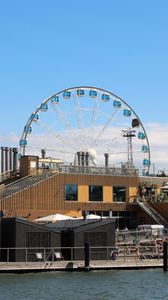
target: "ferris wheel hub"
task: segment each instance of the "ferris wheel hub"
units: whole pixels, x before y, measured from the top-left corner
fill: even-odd
[[[88,151],[90,159],[94,160],[96,157],[97,153],[95,149],[91,148],[89,149],[88,150]]]

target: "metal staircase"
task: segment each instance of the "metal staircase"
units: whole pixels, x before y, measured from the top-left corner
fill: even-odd
[[[47,171],[43,173],[38,175],[28,176],[25,177],[7,185],[2,189],[0,191],[0,199],[2,200],[7,198],[14,194],[30,188],[31,187],[47,179],[59,174],[59,172],[54,172],[54,173],[50,171]]]
[[[137,200],[136,198],[136,202],[140,208],[141,207],[157,224],[165,225],[163,226],[166,228],[168,228],[168,223],[166,219],[151,206],[147,201],[148,200],[143,200],[142,198],[138,198]]]

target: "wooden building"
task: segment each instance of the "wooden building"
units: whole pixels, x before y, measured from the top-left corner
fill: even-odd
[[[75,217],[81,217],[84,211],[91,213],[95,213],[104,216],[112,215],[118,217],[117,226],[124,229],[124,227],[133,228],[140,224],[154,222],[150,216],[137,205],[136,200],[139,195],[139,188],[140,184],[143,179],[139,177],[138,171],[133,169],[132,170],[119,168],[93,167],[74,166],[70,165],[66,166],[59,162],[52,162],[55,166],[50,169],[50,164],[46,165],[44,163],[40,163],[40,159],[36,156],[22,156],[20,163],[20,172],[21,178],[16,180],[12,183],[0,189],[1,206],[0,210],[3,211],[6,217],[20,216],[28,220],[33,220],[51,214],[59,213]],[[164,178],[157,178],[161,185]],[[147,180],[152,180],[153,184],[156,179],[148,177]]]

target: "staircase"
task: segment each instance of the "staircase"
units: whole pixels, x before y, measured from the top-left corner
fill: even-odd
[[[140,208],[141,207],[157,224],[164,225],[165,228],[168,228],[168,223],[166,219],[151,206],[147,200],[143,200],[142,198],[138,198],[136,201],[136,202]]]
[[[54,173],[50,171],[47,171],[39,175],[27,176],[14,182],[7,185],[2,189],[0,191],[0,198],[1,200],[5,198],[5,199],[18,192],[28,189],[33,186],[49,178],[53,177],[58,174],[58,172],[54,172]]]

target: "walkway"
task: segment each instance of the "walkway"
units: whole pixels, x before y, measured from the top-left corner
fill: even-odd
[[[42,262],[24,263],[20,262],[0,263],[0,273],[20,273],[33,272],[56,271],[84,271],[89,269],[90,270],[101,270],[132,269],[136,269],[159,268],[163,268],[163,259],[141,259],[133,258],[124,260],[123,258],[119,258],[115,261],[111,260],[103,260],[91,261],[90,263],[90,267],[85,269],[83,261],[76,261],[70,262],[66,261],[46,262],[48,263]]]

